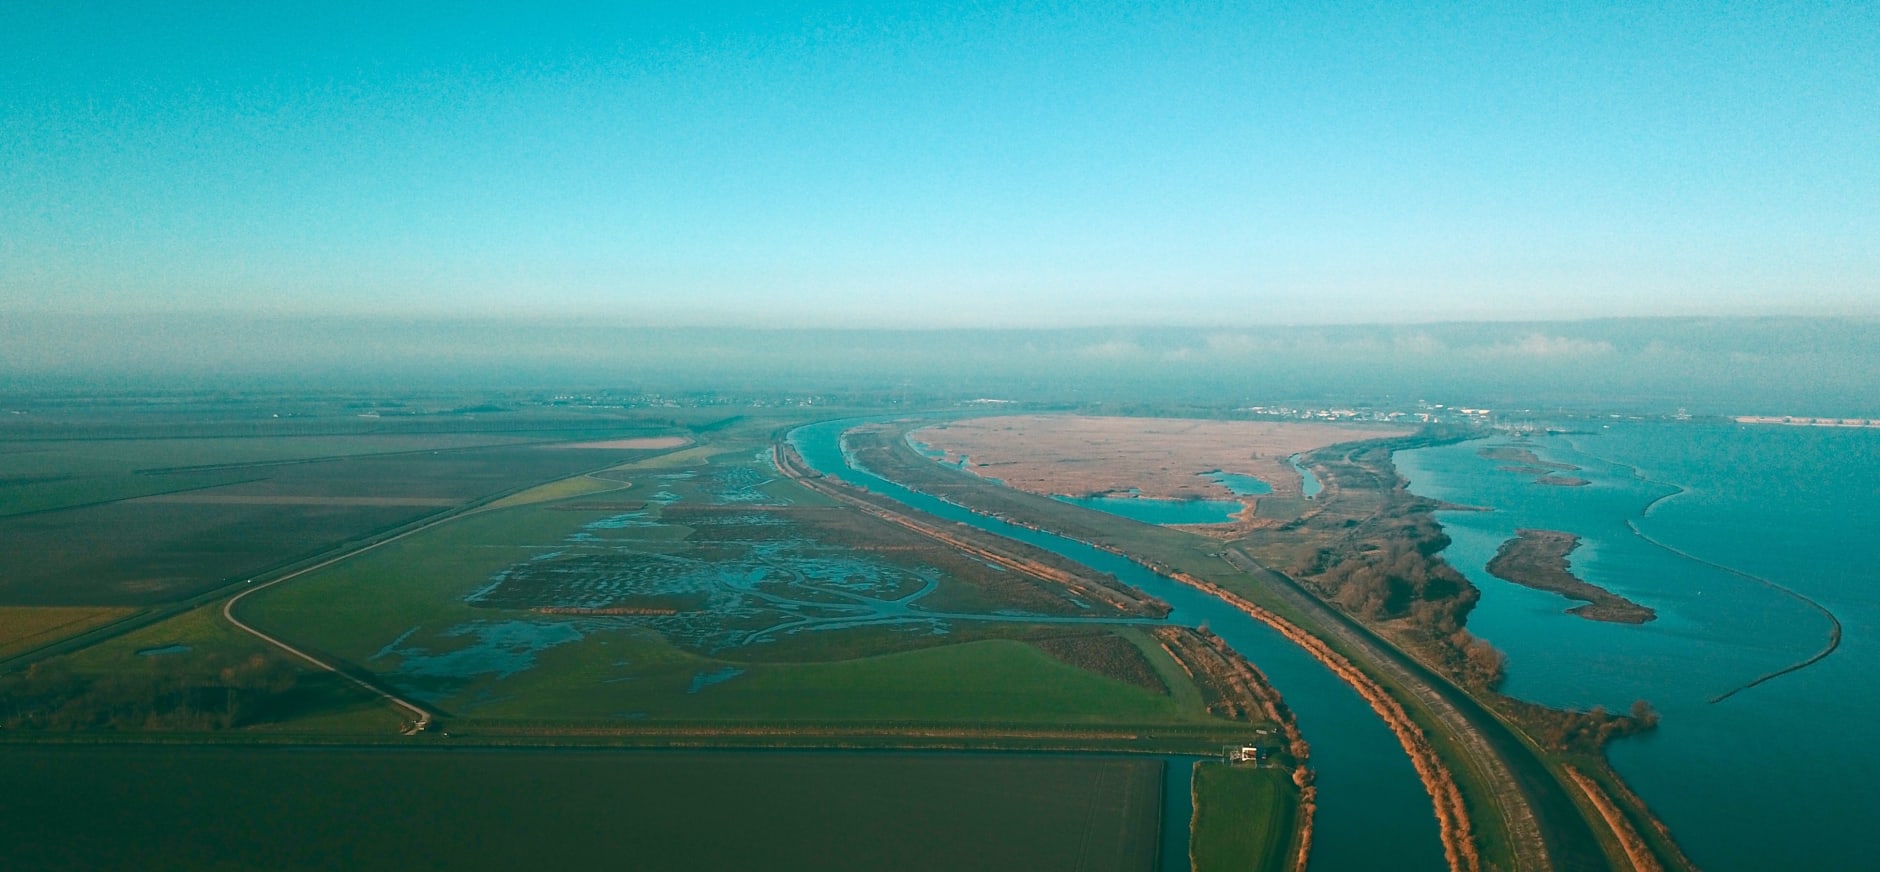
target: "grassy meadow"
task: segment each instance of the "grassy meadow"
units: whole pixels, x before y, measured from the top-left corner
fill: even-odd
[[[1193,784],[1195,803],[1191,841],[1191,856],[1195,872],[1219,872],[1254,869],[1269,870],[1284,869],[1293,846],[1296,793],[1286,770],[1205,762],[1196,766]]]
[[[190,413],[159,410],[85,422],[16,417],[0,425],[0,552],[27,557],[0,567],[0,605],[61,606],[146,606],[173,603],[411,523],[544,482],[557,482],[566,494],[615,486],[570,475],[650,454],[656,450],[547,447],[595,438],[685,435],[668,424],[592,416],[506,419],[499,415],[446,415],[392,419],[351,415],[320,419],[243,417],[257,412],[211,406]]]

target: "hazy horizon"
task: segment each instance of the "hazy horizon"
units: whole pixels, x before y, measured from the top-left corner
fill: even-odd
[[[1559,408],[1880,417],[1879,319],[1713,318],[1240,327],[1021,329],[814,329],[652,328],[595,320],[38,316],[0,320],[0,391],[119,389],[586,389],[779,393],[898,392],[956,399],[982,395],[1052,402],[1167,402],[1211,405],[1284,401],[1410,403],[1418,400],[1510,408]]]

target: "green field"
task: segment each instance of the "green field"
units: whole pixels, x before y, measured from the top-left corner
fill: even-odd
[[[819,730],[919,734],[923,726],[1011,735],[1092,730],[1119,737],[1158,727],[1187,746],[1237,734],[1246,727],[1208,714],[1192,684],[1165,655],[1122,621],[1141,617],[1073,604],[1057,589],[961,555],[950,547],[826,501],[780,477],[755,441],[731,440],[717,451],[692,450],[614,469],[605,475],[628,486],[612,492],[550,484],[504,506],[465,516],[252,597],[241,604],[243,618],[310,651],[376,674],[385,684],[441,711],[456,735],[497,735],[564,725],[678,732],[789,725],[809,737]],[[671,611],[663,616],[581,613],[630,608]],[[1057,624],[1014,618],[1013,611],[1077,623]]]
[[[256,467],[384,456],[414,455],[434,451],[498,446],[533,441],[525,434],[390,434],[299,436],[233,435],[214,438],[169,437],[158,430],[149,438],[6,440],[0,432],[0,445],[10,449],[0,453],[0,516],[10,516],[244,481],[256,478]]]
[[[0,836],[9,870],[92,868],[440,869],[621,868],[639,869],[896,870],[1010,869],[1150,872],[1155,868],[1162,766],[1158,760],[1064,756],[862,754],[826,752],[735,753],[493,751],[461,752],[113,747],[78,749],[0,746],[0,782],[33,789],[0,791]]]
[[[1195,872],[1224,872],[1228,870],[1285,870],[1292,849],[1298,793],[1285,770],[1205,762],[1197,765],[1193,783],[1196,802],[1192,828],[1191,855]]]
[[[229,625],[214,605],[195,609],[22,670],[0,676],[0,726],[29,726],[54,735],[86,730],[131,734],[221,732],[230,738],[299,735],[376,739],[397,734],[401,718],[390,707],[334,674],[314,670]]]

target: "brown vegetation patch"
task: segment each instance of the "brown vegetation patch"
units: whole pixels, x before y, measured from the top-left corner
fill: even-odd
[[[1036,641],[1034,645],[1056,659],[1084,670],[1141,687],[1164,696],[1169,690],[1139,649],[1128,641],[1110,632],[1096,632],[1050,638]]]
[[[1152,634],[1165,651],[1195,679],[1210,712],[1218,716],[1241,721],[1266,721],[1278,724],[1291,720],[1291,714],[1263,674],[1241,655],[1209,631],[1175,626],[1163,626],[1152,629]],[[1293,750],[1304,752],[1303,746]]]
[[[1614,739],[1644,733],[1656,728],[1660,717],[1645,700],[1636,700],[1627,714],[1610,713],[1598,705],[1587,711],[1555,709],[1508,697],[1502,697],[1495,701],[1499,709],[1511,715],[1522,724],[1529,736],[1546,749],[1561,752],[1597,753]]]
[[[1613,801],[1594,781],[1570,765],[1563,765],[1562,769],[1569,779],[1586,797],[1606,823],[1618,842],[1635,872],[1661,872],[1664,868],[1648,845]]]
[[[1500,444],[1482,448],[1477,452],[1480,456],[1510,464],[1502,468],[1508,471],[1541,472],[1552,470],[1567,471],[1577,470],[1579,466],[1542,460],[1531,449],[1513,444]]]
[[[72,636],[135,612],[134,608],[80,606],[76,607],[0,607],[0,657],[10,656]]]
[[[1498,471],[1533,477],[1533,483],[1550,486],[1579,487],[1590,485],[1590,480],[1565,474],[1580,471],[1580,467],[1570,464],[1541,460],[1531,449],[1515,444],[1500,444],[1482,448],[1477,452],[1480,456],[1493,460],[1501,461]]]
[[[1138,491],[1142,497],[1158,499],[1236,499],[1230,489],[1204,476],[1217,471],[1252,476],[1268,484],[1277,498],[1301,495],[1301,478],[1287,461],[1292,455],[1355,439],[1404,435],[1404,431],[1373,429],[1300,422],[1269,422],[1150,418],[1027,415],[963,420],[914,431],[912,438],[944,453],[954,463],[966,458],[966,469],[1033,493],[1077,496]]]
[[[1410,493],[1389,460],[1393,444],[1372,444],[1317,453],[1313,459],[1327,490],[1315,512],[1273,530],[1253,531],[1244,544],[1262,563],[1279,569],[1346,613],[1373,626],[1432,665],[1467,686],[1491,690],[1502,681],[1503,657],[1464,629],[1467,615],[1481,595],[1474,585],[1438,555],[1450,542],[1431,512],[1444,505]]]
[[[1641,624],[1655,619],[1655,611],[1582,580],[1571,573],[1567,555],[1579,546],[1579,537],[1571,533],[1531,529],[1517,529],[1517,536],[1504,542],[1487,566],[1488,571],[1498,578],[1530,588],[1557,593],[1568,598],[1582,601],[1587,604],[1568,609],[1569,613],[1588,619],[1618,623]]]

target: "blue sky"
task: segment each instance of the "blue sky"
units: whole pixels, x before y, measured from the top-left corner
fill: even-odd
[[[8,4],[0,7],[0,312],[113,312],[607,318],[642,324],[1029,326],[1409,321],[1675,314],[1880,314],[1880,7],[1873,4],[892,4],[485,6],[470,4]]]

